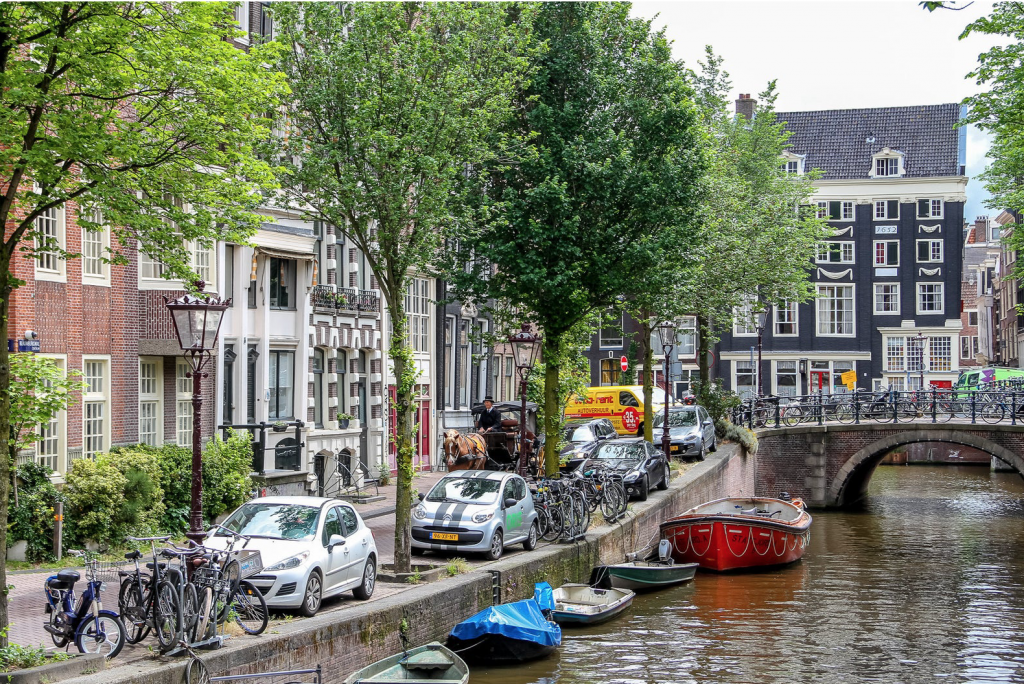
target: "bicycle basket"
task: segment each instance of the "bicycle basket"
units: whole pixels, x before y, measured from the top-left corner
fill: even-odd
[[[95,580],[115,585],[120,583],[123,579],[119,574],[120,571],[127,570],[130,564],[133,571],[135,565],[122,561],[115,561],[111,562],[97,562],[95,569]]]
[[[259,573],[263,570],[262,560],[260,551],[255,549],[244,549],[233,552],[230,556],[230,560],[237,560],[240,567],[240,578],[245,579]]]

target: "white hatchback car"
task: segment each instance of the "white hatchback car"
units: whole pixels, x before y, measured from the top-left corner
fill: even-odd
[[[323,599],[351,590],[357,599],[369,599],[375,588],[378,557],[372,533],[352,506],[340,500],[300,496],[257,498],[239,507],[223,523],[224,527],[251,538],[246,548],[260,550],[264,570],[247,579],[264,594],[268,607],[294,609],[309,617],[319,610]],[[225,531],[214,528],[207,534],[206,547],[223,549],[231,538]]]

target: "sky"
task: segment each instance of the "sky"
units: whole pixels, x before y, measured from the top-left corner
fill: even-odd
[[[652,19],[654,28],[665,27],[667,37],[673,41],[674,56],[685,61],[689,67],[697,70],[707,44],[723,57],[733,85],[732,100],[742,92],[756,97],[771,79],[777,80],[777,111],[791,111],[920,105],[959,102],[979,89],[972,79],[964,78],[977,64],[977,56],[995,43],[991,37],[975,35],[957,40],[965,25],[991,11],[991,2],[976,2],[960,11],[939,10],[929,13],[914,0],[876,2],[843,0],[787,1],[776,0],[716,1],[634,2],[632,15]],[[985,168],[988,137],[972,126],[967,133],[967,175],[974,177]],[[982,206],[987,194],[979,180],[968,182],[965,219],[996,213]]]

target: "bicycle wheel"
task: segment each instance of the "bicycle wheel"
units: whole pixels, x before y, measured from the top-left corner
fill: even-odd
[[[238,587],[241,580],[241,576],[240,565],[237,560],[231,559],[223,567],[221,574],[223,579],[227,580],[229,591],[233,594],[238,591]]]
[[[257,635],[262,633],[267,628],[269,621],[269,613],[264,596],[256,587],[246,580],[241,580],[239,586],[239,591],[232,596],[231,609],[234,615],[235,622],[248,634]]]
[[[193,627],[188,631],[190,643],[196,643],[206,639],[214,626],[214,612],[216,608],[214,600],[214,593],[212,587],[207,586],[202,589],[201,599],[197,599],[197,612]]]
[[[935,403],[935,418],[937,422],[947,422],[953,417],[953,409],[950,403],[951,402],[939,401]]]
[[[137,583],[131,578],[127,578],[122,583],[119,595],[119,611],[126,628],[126,643],[131,644],[136,644],[140,642],[148,635],[150,628],[146,621],[146,614],[145,597],[140,593]]]
[[[185,638],[192,640],[195,635],[197,624],[201,616],[199,596],[196,586],[192,582],[187,582],[182,591],[182,621],[180,629]]]
[[[545,541],[553,542],[558,540],[563,535],[564,521],[562,514],[561,508],[550,503],[547,503],[543,506],[547,520],[547,526],[542,537]]]
[[[585,496],[582,491],[574,490],[572,496],[574,503],[577,507],[580,520],[580,534],[585,534],[589,529],[591,518],[591,510]]]
[[[602,485],[601,498],[600,503],[602,515],[607,522],[613,522],[617,519],[619,512],[618,492],[611,482],[606,482]]]
[[[790,406],[785,409],[782,417],[784,424],[791,427],[800,424],[804,417],[804,410],[798,406]]]
[[[570,541],[577,536],[580,522],[577,516],[577,511],[570,497],[566,497],[559,500],[556,505],[561,511],[563,522],[562,541]]]
[[[853,423],[855,420],[855,416],[854,407],[852,402],[840,402],[835,409],[835,419],[839,422],[845,424]]]
[[[193,656],[186,666],[185,675],[185,684],[210,684],[211,680],[208,670],[203,661],[198,658]]]
[[[157,588],[157,595],[154,607],[154,630],[156,634],[160,653],[166,653],[177,647],[181,638],[179,627],[181,623],[180,607],[176,589],[168,580],[162,580]]]
[[[102,654],[108,659],[115,657],[122,649],[126,640],[126,629],[121,619],[104,611],[99,616],[91,615],[81,622],[76,632],[75,643],[81,653]]]
[[[1004,419],[1006,412],[1005,406],[1000,402],[988,402],[982,406],[979,412],[980,417],[987,423],[998,423]]]
[[[629,497],[621,481],[616,480],[612,484],[615,490],[615,494],[618,504],[618,512],[615,518],[620,518],[625,515],[628,509]]]

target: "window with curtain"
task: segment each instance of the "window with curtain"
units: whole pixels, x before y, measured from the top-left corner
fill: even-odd
[[[271,350],[269,354],[268,389],[269,393],[268,412],[268,420],[273,421],[290,420],[294,418],[293,396],[294,384],[293,373],[295,355],[293,351]]]
[[[323,428],[324,422],[324,405],[326,402],[323,391],[324,387],[323,381],[324,373],[324,360],[325,358],[323,349],[316,348],[313,353],[312,363],[314,414],[314,425],[318,428]]]

